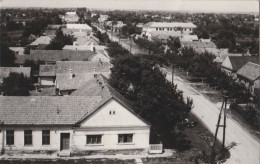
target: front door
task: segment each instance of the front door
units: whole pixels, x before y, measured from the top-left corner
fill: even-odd
[[[70,133],[61,133],[61,145],[60,146],[61,150],[69,150],[70,148]]]

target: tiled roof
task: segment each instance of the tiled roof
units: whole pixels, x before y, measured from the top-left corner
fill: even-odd
[[[150,23],[146,23],[143,27],[151,27],[155,28],[159,27],[164,28],[170,27],[169,28],[179,27],[188,28],[196,28],[197,26],[192,23],[188,23],[176,22],[169,22],[171,23],[167,22],[148,22]]]
[[[182,35],[180,31],[151,31],[151,36],[154,37],[161,34],[162,35],[168,36],[169,38],[169,36],[178,37],[182,36]]]
[[[54,65],[40,65],[39,70],[39,76],[55,76],[55,72],[56,66]]]
[[[259,64],[259,57],[257,56],[229,56],[229,59],[232,65],[233,70],[238,70],[242,67],[249,62],[250,62],[254,63]]]
[[[72,90],[77,89],[84,85],[87,82],[94,78],[94,74],[101,73],[110,74],[110,63],[105,62],[99,63],[101,62],[81,61],[59,61],[61,62],[56,62],[56,78],[57,88],[60,90]],[[72,74],[71,76],[70,71],[70,69]],[[72,78],[70,77],[73,76]]]
[[[50,43],[52,39],[48,36],[42,36],[38,38],[36,40],[30,44],[31,45],[37,45],[41,44],[46,45],[50,44]]]
[[[23,76],[30,77],[31,69],[31,67],[0,67],[0,80],[4,78],[8,77],[11,72],[18,73],[22,73],[25,75]]]
[[[92,29],[89,25],[85,24],[68,24],[65,26],[69,29],[81,29],[92,30]]]
[[[193,41],[192,42],[188,41],[181,41],[181,43],[183,46],[187,46],[195,48],[216,48],[216,45],[212,42],[207,42]]]
[[[42,60],[48,62],[53,62],[65,60],[72,61],[87,61],[89,57],[93,55],[95,53],[91,51],[79,51],[61,50],[31,50],[30,53],[30,55],[16,56],[16,63],[23,63],[26,59],[35,61]]]
[[[70,125],[74,124],[90,111],[91,111],[98,101],[99,102],[102,98],[98,96],[68,96],[70,97],[62,96],[4,96],[0,96],[0,120],[5,122],[3,124],[12,125]]]
[[[72,69],[73,73],[94,73],[96,68],[96,72],[109,72],[110,70],[111,64],[107,62],[100,62],[82,61],[57,61],[56,64],[56,73],[69,73],[69,69]]]
[[[237,74],[246,78],[250,80],[251,81],[253,81],[260,77],[260,66],[259,64],[251,63],[253,62],[249,62],[246,64],[237,71]]]
[[[81,37],[77,37],[76,42],[77,45],[90,45],[91,43],[92,41],[94,45],[98,45],[100,43],[99,39],[93,36],[83,36]]]

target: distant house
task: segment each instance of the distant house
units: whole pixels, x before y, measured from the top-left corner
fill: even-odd
[[[9,49],[13,51],[15,54],[16,55],[24,55],[24,47],[9,47]]]
[[[31,69],[31,67],[0,67],[0,83],[2,83],[4,78],[8,77],[11,72],[16,73],[21,73],[26,77],[30,77]]]
[[[97,96],[24,96],[4,96],[0,97],[0,118],[1,122],[0,143],[0,148],[3,153],[13,154],[42,153],[63,156],[87,155],[91,153],[96,153],[98,154],[106,152],[115,153],[126,152],[133,154],[143,152],[147,153],[149,146],[150,125],[134,112],[133,109],[126,99],[117,92],[110,86],[96,79],[95,81],[102,90],[101,94]]]
[[[56,69],[56,65],[41,65],[39,66],[39,70],[38,81],[40,86],[45,86],[43,87],[50,86],[54,86],[55,79]]]
[[[68,35],[72,35],[74,32],[78,32],[90,35],[90,34],[92,31],[92,29],[89,25],[85,24],[66,24],[66,28],[62,28],[63,33]]]
[[[193,31],[197,26],[192,23],[188,23],[170,22],[150,22],[143,25],[142,34],[143,36],[147,36],[151,35],[151,32],[154,31],[179,31],[183,33],[188,34],[192,33]]]
[[[152,32],[146,35],[147,39],[151,41],[153,40],[162,41],[167,41],[165,40],[169,39],[169,37],[181,37],[182,35],[180,31],[152,31]]]
[[[199,40],[197,35],[183,35],[179,38],[181,42],[189,42],[198,41]]]
[[[69,95],[74,91],[78,89],[88,81],[94,78],[97,74],[101,74],[107,76],[105,77],[109,77],[111,64],[106,62],[96,61],[98,62],[86,61],[59,61],[57,62],[56,63],[56,77],[55,86],[58,91],[59,95]]]
[[[118,32],[118,30],[119,30],[123,27],[127,25],[125,24],[121,21],[116,21],[114,25],[113,22],[114,21],[107,21],[106,23],[106,27],[107,26],[112,30],[116,32]]]
[[[102,13],[98,19],[99,24],[100,23],[104,23],[106,21],[108,21],[106,20],[110,17],[107,15],[102,15]]]
[[[260,87],[260,65],[255,63],[249,62],[242,67],[236,72],[238,81],[244,84],[248,89],[249,87],[252,93],[253,93],[255,89],[259,89]]]
[[[67,12],[63,18],[65,22],[70,23],[76,23],[79,19],[79,18],[76,12]]]
[[[29,45],[29,46],[36,47],[38,49],[44,49],[49,43],[50,45],[50,43],[52,39],[50,36],[41,36],[38,38],[30,44]]]
[[[30,53],[30,55],[26,55],[20,56],[18,55],[17,54],[15,63],[21,65],[27,60],[32,60],[36,62],[40,61],[44,61],[47,64],[55,64],[57,60],[58,61],[88,61],[90,56],[94,55],[95,54],[94,52],[89,50],[87,51],[80,51],[62,50],[31,50]]]
[[[250,62],[254,63],[259,64],[259,60],[258,56],[230,56],[226,57],[226,58],[221,65],[221,70],[229,75],[234,77],[235,78],[236,78],[236,74],[235,74],[238,70],[249,62]]]

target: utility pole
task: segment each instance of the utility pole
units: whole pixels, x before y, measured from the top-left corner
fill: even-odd
[[[217,136],[219,127],[223,127],[223,133],[222,148],[222,152],[224,155],[225,144],[225,140],[226,124],[226,109],[228,96],[227,95],[227,91],[223,91],[223,100],[219,115],[216,127],[216,129],[213,142],[212,146],[211,159],[211,164],[214,164],[215,162],[215,149],[214,151],[216,140],[217,140]],[[220,125],[221,118],[222,114],[222,111],[224,116],[223,125]]]

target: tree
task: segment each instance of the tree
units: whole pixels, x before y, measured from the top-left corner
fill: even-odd
[[[62,50],[62,48],[66,45],[72,45],[73,43],[73,37],[69,35],[64,35],[61,29],[62,28],[59,28],[56,33],[56,34],[55,38],[51,41],[49,45],[47,45],[45,49],[50,50]]]
[[[11,72],[9,75],[9,77],[3,79],[3,82],[1,88],[2,91],[4,96],[28,96],[30,95],[29,91],[33,89],[32,81],[30,78],[24,77],[24,75],[23,74],[13,73]]]
[[[14,66],[14,62],[16,58],[14,52],[10,50],[8,46],[5,44],[1,43],[0,46],[1,51],[0,52],[0,66],[3,67],[9,67]]]

